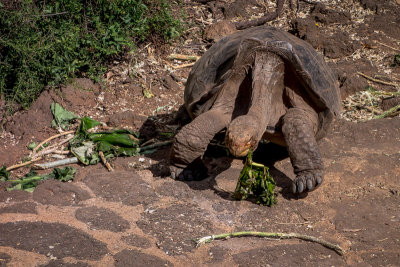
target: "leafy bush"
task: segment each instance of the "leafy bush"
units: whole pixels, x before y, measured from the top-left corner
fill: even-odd
[[[89,77],[96,80],[106,69],[106,63],[113,57],[125,51],[134,49],[135,43],[143,41],[151,35],[156,35],[166,40],[178,36],[182,29],[180,21],[172,16],[170,6],[166,0],[22,0],[14,1],[0,2],[0,96],[8,101],[17,102],[25,108],[40,94],[46,85],[57,85],[66,81],[69,77],[78,76]]]

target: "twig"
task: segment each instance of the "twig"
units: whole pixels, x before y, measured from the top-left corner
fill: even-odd
[[[277,7],[275,12],[266,14],[266,15],[260,18],[254,20],[246,21],[235,22],[234,24],[237,30],[242,30],[250,27],[259,26],[264,24],[269,21],[275,20],[280,15],[285,1],[283,0],[277,0]]]
[[[275,223],[273,224],[286,225],[303,225],[311,223],[309,222],[291,222],[283,223],[283,222],[281,223],[277,222],[279,223]]]
[[[109,162],[108,163],[105,157],[103,152],[101,151],[99,151],[99,155],[103,163],[106,167],[108,170],[108,171],[112,172],[113,170],[113,169]]]
[[[156,148],[169,145],[173,143],[172,139],[167,141],[161,142],[146,146],[142,147],[139,148],[138,151],[139,152]]]
[[[129,134],[128,137],[132,140],[136,142],[137,142],[141,141],[133,135],[131,134]]]
[[[35,153],[41,146],[42,148],[42,145],[52,140],[61,136],[62,136],[74,133],[76,131],[72,130],[71,131],[67,131],[50,137],[43,141],[33,149],[33,153]]]
[[[397,105],[377,116],[374,118],[377,119],[384,118],[389,116],[394,113],[399,109],[400,109],[400,104]]]
[[[22,167],[30,164],[37,161],[42,159],[42,157],[38,157],[40,158],[35,158],[29,161],[19,164],[13,165],[7,168],[6,167],[6,171],[8,171]]]
[[[301,1],[311,5],[316,5],[318,2],[307,0],[299,0]]]
[[[59,150],[55,150],[53,153],[57,154],[66,155],[70,153],[70,151],[68,150],[63,150],[65,151]]]
[[[192,66],[196,63],[192,62],[194,63],[183,64],[178,66],[171,66],[175,69],[179,69]]]
[[[72,136],[68,137],[60,142],[56,144],[50,146],[45,149],[49,149],[54,147],[58,147],[66,143],[75,137],[73,134]]]
[[[382,80],[376,79],[360,72],[357,72],[357,74],[362,76],[367,79],[377,83],[380,83],[385,85],[397,87],[397,84],[389,82],[384,81]]]
[[[368,106],[363,105],[359,104],[360,105],[356,105],[354,106],[361,109],[365,109],[370,112],[376,114],[374,115],[378,115],[382,114],[378,111]]]
[[[58,12],[60,13],[45,14],[38,15],[34,15],[32,16],[44,17],[55,16],[60,15],[67,14],[70,12]]]
[[[76,163],[78,162],[78,158],[76,157],[72,157],[70,158],[64,159],[47,163],[39,164],[35,164],[34,166],[39,169],[46,169],[56,167],[63,165]]]
[[[237,232],[214,235],[204,237],[197,240],[197,246],[201,245],[201,244],[210,242],[214,240],[231,238],[232,237],[241,237],[248,236],[261,237],[265,237],[287,239],[295,238],[307,241],[315,242],[335,251],[340,255],[343,255],[345,251],[340,246],[326,241],[315,237],[296,233],[278,233],[264,232],[246,231],[241,232]]]
[[[57,149],[57,147],[52,147],[54,148],[44,150],[39,152],[40,153],[35,154],[34,157],[40,157],[45,155],[50,154],[56,151]]]
[[[391,49],[396,51],[400,51],[400,49],[395,48],[386,44],[382,43],[378,41],[374,41],[377,43]]]
[[[148,145],[148,144],[156,142],[155,141],[155,139],[153,138],[149,140],[148,140],[142,144],[143,147]]]
[[[176,54],[172,54],[168,57],[171,59],[177,59],[184,60],[197,61],[200,57],[201,56],[194,55],[190,55]]]
[[[202,19],[195,19],[195,21],[196,21],[203,24],[209,25],[213,24],[213,23],[206,21]]]

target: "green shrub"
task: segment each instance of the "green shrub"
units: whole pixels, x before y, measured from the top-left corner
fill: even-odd
[[[95,79],[106,70],[106,64],[115,56],[125,51],[134,49],[135,43],[143,41],[151,35],[156,35],[166,40],[178,36],[182,30],[182,25],[180,21],[172,16],[170,6],[166,0],[150,0],[146,1],[136,0],[19,0],[21,1],[10,1],[14,6],[6,6],[0,2],[0,96],[8,101],[17,102],[25,108],[40,94],[46,85],[57,85],[74,76],[88,77]]]

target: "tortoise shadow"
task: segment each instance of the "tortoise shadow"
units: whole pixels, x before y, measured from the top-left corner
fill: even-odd
[[[293,194],[291,190],[292,179],[275,167],[274,164],[279,161],[288,158],[288,153],[286,148],[273,143],[260,143],[259,146],[253,155],[253,160],[258,163],[260,163],[268,167],[271,175],[276,183],[277,187],[281,189],[277,192],[280,194],[286,199],[297,199],[306,197],[308,193],[300,194],[302,195]],[[232,196],[234,192],[227,192],[218,187],[216,180],[217,175],[230,168],[233,158],[231,157],[221,159],[222,162],[219,163],[219,169],[211,173],[211,175],[202,181],[197,182],[203,185],[193,184],[196,182],[186,182],[193,190],[201,190],[212,189],[216,194],[225,199],[230,200],[235,200]],[[249,198],[248,200],[255,203],[255,199]],[[208,150],[205,155],[211,155]]]

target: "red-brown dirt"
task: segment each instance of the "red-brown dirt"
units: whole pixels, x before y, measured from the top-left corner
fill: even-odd
[[[326,170],[324,183],[315,191],[299,197],[290,193],[289,186],[294,174],[285,149],[271,144],[262,144],[256,152],[255,160],[267,164],[277,184],[278,204],[270,208],[247,201],[235,201],[232,197],[243,161],[226,156],[224,149],[212,148],[206,153],[210,176],[204,180],[187,182],[176,181],[168,177],[167,159],[169,147],[161,148],[151,155],[117,159],[112,162],[115,172],[108,172],[101,164],[85,167],[76,163],[77,173],[72,184],[51,180],[41,183],[33,193],[18,191],[6,192],[4,182],[0,187],[0,266],[273,266],[400,266],[400,116],[359,122],[336,119],[328,135],[319,143]],[[208,24],[223,19],[233,20],[258,16],[266,10],[274,11],[274,1],[216,1],[204,6],[187,0],[185,4],[189,29],[180,42],[170,45],[151,43],[142,45],[137,54],[137,62],[128,59],[113,63],[102,84],[95,84],[85,79],[77,79],[60,89],[45,91],[29,110],[18,112],[2,119],[3,129],[0,138],[0,166],[14,164],[30,153],[26,147],[32,141],[39,142],[57,133],[50,125],[52,118],[49,105],[54,101],[80,116],[88,116],[101,121],[111,127],[124,127],[139,131],[142,139],[158,138],[162,132],[175,132],[180,124],[173,118],[183,101],[183,84],[191,68],[173,69],[170,65],[180,65],[188,62],[171,60],[167,57],[172,53],[201,55],[210,44],[215,35],[210,27],[203,33]],[[393,56],[400,53],[400,5],[399,1],[348,0],[344,1],[319,1],[327,4],[314,6],[300,1],[300,10],[297,15],[285,4],[282,16],[269,24],[289,31],[312,44],[325,58],[337,73],[343,99],[371,85],[378,90],[395,91],[395,87],[372,82],[357,74],[358,71],[377,79],[400,83],[400,66],[393,65]],[[213,234],[244,230],[306,234],[338,244],[347,251],[341,256],[320,244],[292,239],[270,239],[250,237],[233,238],[196,247],[193,239]],[[382,109],[386,110],[399,103],[395,99],[382,101]],[[150,88],[154,96],[148,99],[143,96],[142,88]],[[28,167],[12,171],[13,177],[27,173]],[[232,28],[223,26],[217,29],[219,34],[231,32]],[[0,102],[0,112],[5,110]]]

